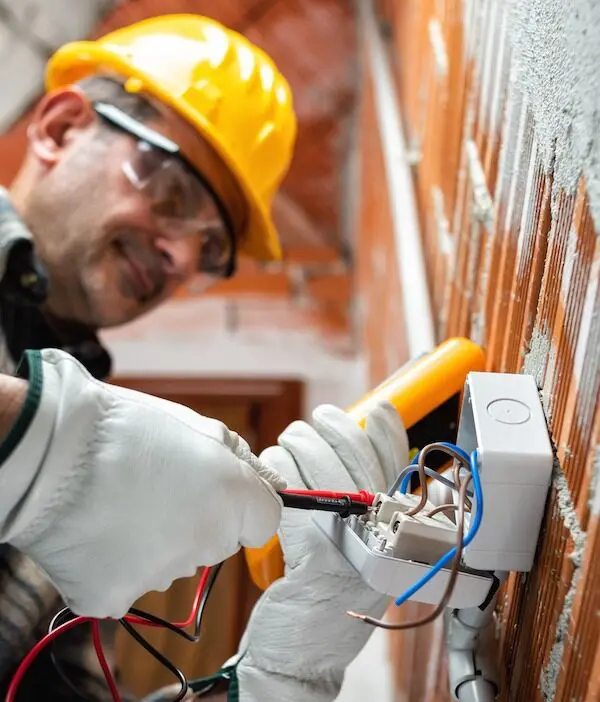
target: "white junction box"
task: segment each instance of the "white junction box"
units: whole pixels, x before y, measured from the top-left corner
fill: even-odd
[[[464,553],[463,562],[476,570],[531,571],[552,473],[553,454],[542,406],[534,379],[529,375],[472,372],[467,376],[459,426],[457,444],[469,454],[477,448],[484,504],[483,517],[479,531]]]
[[[455,609],[481,605],[497,585],[493,571],[529,571],[532,566],[552,472],[553,454],[541,402],[533,378],[526,375],[472,372],[467,376],[458,432],[457,444],[470,455],[476,450],[483,497],[482,520],[476,536],[464,550],[458,577],[448,606]],[[434,505],[430,503],[413,517],[405,513],[418,502],[419,496],[379,493],[368,514],[343,518],[331,512],[313,512],[313,521],[360,574],[365,583],[377,591],[393,596],[399,596],[428,573],[439,558],[455,546],[457,535],[455,518],[439,512],[428,516]],[[445,589],[450,573],[449,563],[409,599],[437,605]],[[472,496],[472,515],[480,507]],[[471,521],[467,516],[465,534]]]
[[[431,564],[420,561],[405,560],[395,555],[392,549],[380,550],[380,542],[364,524],[362,520],[354,515],[344,520],[334,513],[315,511],[312,518],[316,524],[360,574],[363,581],[377,591],[395,598],[429,572]],[[477,606],[484,601],[494,584],[491,574],[464,572],[459,573],[448,607],[463,608]],[[411,598],[422,603],[438,604],[447,584],[450,573],[450,569],[442,569]]]

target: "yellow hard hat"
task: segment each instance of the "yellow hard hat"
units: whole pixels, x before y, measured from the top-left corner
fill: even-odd
[[[271,216],[271,201],[290,165],[297,128],[290,87],[271,59],[243,36],[208,18],[196,15],[167,15],[149,19],[115,31],[95,41],[83,41],[66,44],[53,55],[47,66],[46,87],[51,90],[68,85],[95,74],[123,76],[126,91],[148,93],[174,109],[210,143],[234,175],[249,205],[250,214],[248,226],[240,246],[244,253],[262,260],[275,260],[281,258],[281,247]]]

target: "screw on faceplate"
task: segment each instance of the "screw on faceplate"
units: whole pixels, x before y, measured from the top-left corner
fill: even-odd
[[[392,528],[392,532],[396,534],[398,530],[401,522],[397,521],[393,524]]]

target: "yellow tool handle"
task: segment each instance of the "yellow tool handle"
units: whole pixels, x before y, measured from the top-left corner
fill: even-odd
[[[403,421],[411,439],[411,428],[415,428],[428,416],[456,396],[461,395],[468,372],[485,370],[485,359],[483,351],[478,345],[466,338],[451,338],[438,346],[433,351],[418,358],[402,367],[346,411],[362,426],[375,404],[385,399],[393,404]],[[273,582],[282,576],[284,571],[284,561],[278,537],[274,536],[265,546],[257,549],[245,548],[246,560],[252,579],[258,587],[264,590]],[[437,440],[433,435],[431,441]]]

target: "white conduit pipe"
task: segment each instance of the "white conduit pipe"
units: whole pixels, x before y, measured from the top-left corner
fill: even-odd
[[[411,170],[408,160],[398,99],[391,69],[382,37],[377,26],[372,0],[358,0],[358,19],[363,31],[365,57],[371,72],[377,121],[383,154],[394,235],[397,263],[401,281],[406,335],[410,357],[415,358],[432,350],[435,345],[435,335],[431,301],[428,286]]]

